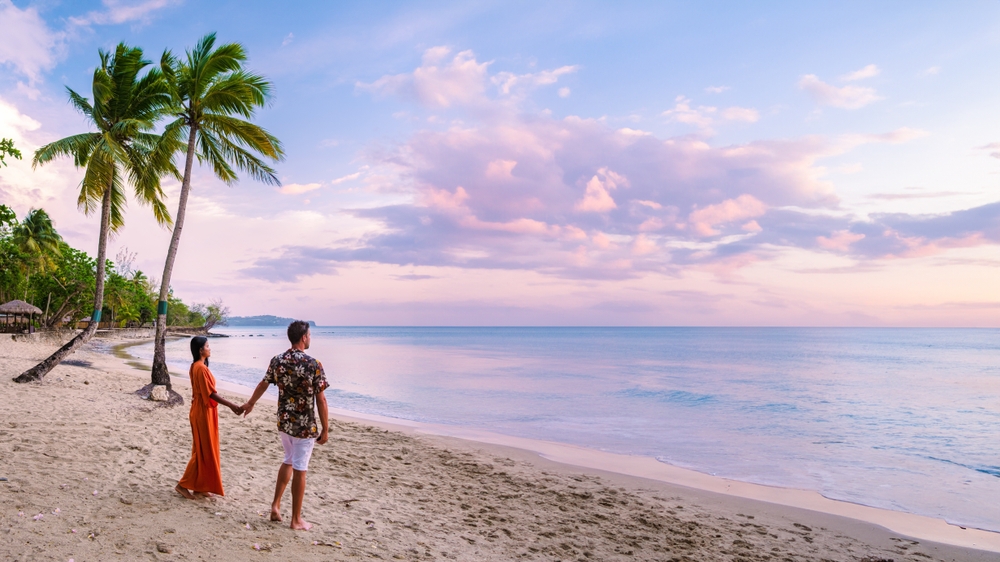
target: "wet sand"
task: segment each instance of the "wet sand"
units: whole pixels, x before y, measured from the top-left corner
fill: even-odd
[[[912,538],[859,517],[854,505],[822,499],[799,506],[782,505],[810,498],[809,493],[737,484],[662,465],[664,473],[636,458],[611,456],[555,444],[518,443],[452,429],[462,437],[430,434],[435,428],[362,419],[340,412],[331,423],[330,442],[316,448],[310,468],[304,515],[315,526],[311,532],[294,532],[266,517],[281,452],[271,403],[261,403],[247,420],[220,409],[220,427],[225,498],[185,500],[172,490],[191,453],[187,407],[167,408],[139,399],[134,393],[150,376],[109,354],[87,349],[51,372],[41,384],[17,385],[10,379],[56,348],[56,343],[0,342],[0,388],[5,403],[0,413],[0,485],[0,560],[344,560],[366,558],[413,560],[910,560],[1000,560],[1000,535],[952,527],[931,519],[903,517],[911,534],[989,549],[994,552]],[[875,510],[868,515],[892,527],[892,512]],[[176,379],[175,390],[189,398],[185,379]],[[226,387],[222,392],[242,402],[238,388]],[[290,518],[290,499],[286,492],[283,513]],[[848,518],[837,514],[834,503],[847,510]],[[755,497],[770,490],[774,497]]]

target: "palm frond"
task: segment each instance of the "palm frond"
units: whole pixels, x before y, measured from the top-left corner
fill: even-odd
[[[248,149],[259,153],[276,161],[284,160],[284,152],[280,141],[265,129],[259,126],[240,119],[228,116],[212,114],[204,116],[203,127],[221,138],[225,138]]]
[[[93,146],[102,139],[100,133],[83,133],[58,140],[43,146],[36,150],[32,163],[33,168],[46,163],[60,156],[72,156],[79,167],[85,166]]]

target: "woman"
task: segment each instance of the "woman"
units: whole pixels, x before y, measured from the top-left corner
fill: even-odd
[[[193,394],[189,417],[193,436],[192,455],[186,469],[175,490],[187,499],[196,499],[192,492],[208,496],[213,494],[224,495],[221,476],[217,404],[223,404],[239,416],[242,412],[242,407],[235,405],[217,394],[215,379],[208,367],[211,350],[206,337],[199,336],[192,338],[190,345],[193,361],[189,373]]]

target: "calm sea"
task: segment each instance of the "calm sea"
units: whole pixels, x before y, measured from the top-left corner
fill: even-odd
[[[651,456],[668,463],[731,479],[818,491],[831,498],[941,518],[957,524],[1000,532],[1000,329],[650,328],[391,328],[315,327],[310,353],[323,362],[331,385],[328,395],[331,406],[368,414],[481,429],[508,435],[569,443],[611,452]],[[218,331],[232,337],[212,339],[212,369],[218,379],[251,386],[260,380],[271,356],[288,348],[283,328],[231,328]],[[170,369],[186,373],[190,360],[187,339],[168,344]],[[132,347],[130,353],[150,362],[152,345]]]

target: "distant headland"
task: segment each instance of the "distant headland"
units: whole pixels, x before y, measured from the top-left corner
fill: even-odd
[[[259,315],[257,316],[232,316],[227,318],[227,325],[231,327],[254,326],[286,326],[295,320],[294,318],[279,317],[272,315]],[[307,322],[312,326],[316,326],[315,322],[311,320]]]

